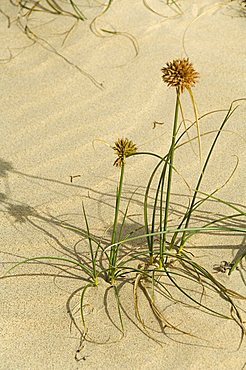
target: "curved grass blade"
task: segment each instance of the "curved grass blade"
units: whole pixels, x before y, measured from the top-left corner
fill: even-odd
[[[90,287],[94,287],[94,285],[90,283],[88,284],[84,287],[82,289],[80,303],[80,310],[81,318],[85,333],[86,332],[88,331],[88,330],[86,326],[85,320],[84,317],[83,304],[86,290]]]
[[[109,0],[104,10],[98,15],[94,18],[90,24],[90,30],[97,36],[102,37],[102,36],[98,30],[97,29],[96,24],[97,20],[105,14],[109,9],[113,2],[113,0]]]
[[[96,264],[96,260],[94,254],[92,243],[92,239],[90,235],[90,232],[87,218],[83,202],[82,203],[82,207],[85,221],[86,225],[87,232],[89,245],[90,248],[91,260],[93,268],[93,274],[95,285],[99,284],[98,283]]]
[[[118,36],[122,36],[127,38],[128,39],[129,39],[133,46],[135,53],[135,57],[137,57],[139,53],[139,46],[137,41],[135,37],[130,34],[126,32],[115,31],[105,30],[107,29],[102,29],[100,30],[106,33]]]
[[[124,328],[123,320],[121,310],[121,306],[119,297],[119,293],[117,288],[115,285],[113,286],[116,300],[117,304],[118,312],[121,326],[122,338],[123,338],[125,333]]]
[[[239,256],[232,261],[230,270],[229,271],[229,275],[231,275],[231,274],[238,266],[241,261],[245,258],[246,258],[246,247],[245,249],[241,254],[240,252]]]
[[[9,274],[12,270],[21,265],[32,261],[39,260],[58,260],[71,263],[72,264],[79,267],[87,274],[92,278],[93,278],[93,271],[91,270],[87,267],[78,262],[64,258],[60,257],[56,257],[49,256],[45,257],[35,257],[27,259],[16,264],[9,269],[5,274],[5,275]]]
[[[77,4],[75,4],[73,0],[69,0],[74,10],[78,16],[80,20],[84,21],[85,19],[86,21],[86,17],[85,16],[81,11]]]
[[[193,209],[200,186],[205,172],[211,156],[212,154],[221,132],[222,132],[224,126],[230,117],[238,107],[233,108],[233,103],[235,102],[232,102],[228,111],[212,144],[200,174],[195,190],[189,209],[187,213],[186,213],[182,222],[186,220],[185,224],[185,228],[188,227],[189,223],[193,210]],[[179,252],[181,252],[184,244],[185,236],[185,232],[184,232],[181,239],[179,250]]]

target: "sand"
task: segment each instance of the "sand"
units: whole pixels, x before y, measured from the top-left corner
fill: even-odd
[[[99,11],[94,2],[79,1],[89,20],[77,24],[62,46],[64,32],[74,24],[70,17],[57,17],[36,13],[31,17],[29,25],[39,37],[36,43],[29,39],[16,24],[17,8],[5,0],[0,17],[1,59],[0,135],[2,142],[0,150],[0,222],[1,226],[0,249],[1,298],[0,303],[0,370],[103,369],[242,369],[246,367],[245,340],[238,351],[240,332],[235,323],[193,310],[173,305],[168,312],[174,323],[197,335],[200,339],[181,334],[160,334],[160,327],[153,315],[147,301],[141,295],[141,312],[146,322],[159,332],[147,336],[135,317],[132,284],[125,284],[120,293],[124,314],[125,336],[120,338],[119,319],[112,289],[101,278],[98,288],[88,290],[85,309],[88,328],[87,337],[82,340],[78,331],[71,323],[67,302],[71,298],[70,306],[78,323],[81,319],[77,310],[80,297],[76,293],[86,282],[46,264],[38,263],[17,267],[9,277],[3,276],[13,264],[36,256],[70,256],[80,238],[76,233],[59,227],[57,222],[63,221],[78,227],[84,227],[82,199],[85,205],[92,232],[97,235],[109,236],[106,230],[111,227],[113,221],[114,197],[119,171],[112,166],[115,159],[111,146],[118,137],[127,137],[137,143],[140,149],[165,153],[170,143],[175,95],[174,90],[163,85],[160,69],[170,60],[188,56],[200,74],[200,81],[193,90],[200,114],[219,109],[228,109],[232,100],[245,97],[245,18],[228,6],[219,6],[213,1],[179,1],[184,14],[178,15],[161,1],[149,1],[149,5],[169,19],[149,11],[140,0],[115,1],[108,12],[96,20],[96,29],[118,30],[119,34],[101,33],[102,38],[90,31],[89,24]],[[220,197],[242,205],[245,201],[245,119],[246,103],[242,103],[228,123],[226,132],[222,135],[203,185],[203,191],[210,192],[224,184],[239,161],[236,171],[231,180],[220,192]],[[190,250],[201,259],[210,272],[215,273],[213,266],[223,260],[231,261],[238,251],[245,248],[245,235],[203,235],[197,237],[190,244]],[[147,157],[135,157],[127,162],[123,205],[138,186],[138,190],[130,209],[131,217],[126,223],[130,231],[142,224],[142,206],[144,187],[155,162]],[[185,146],[176,157],[175,162],[181,176],[176,176],[173,189],[172,208],[179,209],[189,193],[182,176],[194,187],[200,160],[192,153],[190,146]],[[245,270],[242,265],[240,270],[230,276],[222,273],[214,275],[223,283],[245,295]],[[202,132],[217,130],[225,114],[221,112],[206,118],[201,128]],[[183,101],[187,118],[194,120],[188,94],[184,94]],[[210,212],[226,212],[224,206],[209,204],[205,209]],[[210,138],[204,136],[203,145],[204,154],[209,149]],[[85,242],[77,247],[82,256],[88,248]],[[216,299],[217,309],[224,309],[223,299]],[[165,304],[159,295],[156,299],[164,310]],[[11,25],[8,29],[8,20],[4,13],[10,16]],[[153,128],[153,121],[164,123]],[[245,302],[239,301],[240,307],[246,309]]]

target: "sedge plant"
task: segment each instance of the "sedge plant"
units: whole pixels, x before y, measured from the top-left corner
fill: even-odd
[[[173,174],[175,170],[174,159],[174,155],[180,140],[188,130],[187,128],[178,138],[178,133],[179,127],[178,123],[179,111],[184,121],[184,115],[180,98],[182,93],[187,90],[190,96],[195,115],[195,123],[197,130],[197,136],[199,147],[200,162],[202,161],[201,150],[201,137],[197,110],[192,88],[197,81],[199,75],[193,67],[188,58],[177,59],[169,63],[162,69],[163,75],[163,81],[176,89],[176,98],[172,138],[170,148],[167,154],[161,158],[151,175],[145,192],[144,209],[144,215],[145,227],[150,259],[143,268],[144,272],[139,272],[135,287],[135,295],[137,295],[137,286],[142,276],[152,276],[152,281],[155,281],[154,275],[162,271],[176,288],[192,301],[195,300],[177,283],[172,271],[169,271],[170,262],[177,261],[181,267],[190,273],[192,269],[197,276],[198,280],[211,284],[215,290],[218,290],[225,299],[232,304],[231,309],[234,313],[233,318],[237,317],[237,322],[241,328],[243,338],[245,331],[241,317],[237,308],[230,298],[230,292],[224,287],[202,266],[193,261],[183,250],[188,239],[193,235],[208,231],[212,224],[217,226],[212,230],[221,231],[223,230],[232,231],[232,229],[217,225],[222,221],[231,220],[237,217],[245,216],[245,213],[241,211],[236,214],[220,218],[198,228],[188,227],[192,216],[197,210],[207,199],[211,199],[218,189],[211,194],[207,194],[204,199],[197,200],[197,196],[200,191],[200,187],[205,174],[206,169],[218,140],[225,125],[237,107],[233,107],[236,102],[245,99],[240,99],[232,103],[213,141],[207,156],[202,167],[195,190],[190,203],[177,229],[170,230],[169,226],[170,204]],[[149,200],[149,191],[158,169],[161,171],[155,196],[152,215],[150,225],[148,216]],[[234,262],[231,266],[230,273],[234,270],[245,255],[243,252]],[[155,236],[159,236],[159,249],[155,249]],[[159,207],[159,221],[156,225],[156,215]],[[238,232],[244,234],[246,230],[239,227]],[[137,316],[140,317],[138,308],[136,308]],[[179,235],[181,235],[178,246],[177,240]],[[207,311],[213,312],[210,308],[206,307]],[[172,234],[170,241],[166,238]],[[154,261],[158,261],[157,265],[153,265]],[[154,297],[151,302],[154,306]],[[204,306],[200,303],[200,307]]]
[[[114,284],[115,279],[116,265],[118,252],[117,237],[118,216],[119,216],[121,196],[122,192],[123,184],[124,171],[126,158],[135,153],[137,149],[136,145],[130,140],[122,138],[115,142],[115,146],[113,148],[117,156],[117,158],[113,164],[120,169],[120,174],[119,183],[117,187],[116,194],[115,214],[112,234],[111,241],[111,247],[110,251],[109,264],[108,279],[110,283]]]
[[[188,136],[187,145],[193,140],[188,134],[190,129],[195,125],[197,132],[198,146],[201,155],[201,138],[198,115],[192,90],[199,78],[189,58],[175,60],[166,64],[162,70],[164,83],[174,88],[175,94],[175,105],[170,148],[164,156],[151,152],[139,152],[135,143],[127,138],[118,139],[112,148],[117,156],[114,165],[120,173],[116,191],[113,224],[109,242],[103,244],[100,238],[91,234],[84,206],[83,211],[85,223],[85,230],[62,222],[56,225],[87,238],[90,258],[90,265],[84,263],[73,258],[43,256],[24,260],[12,267],[8,273],[19,265],[46,260],[58,261],[66,263],[73,268],[80,269],[82,274],[87,277],[87,283],[81,288],[80,301],[80,310],[83,327],[87,330],[83,310],[86,292],[89,288],[96,287],[100,282],[99,278],[103,278],[114,290],[121,326],[120,331],[124,332],[122,312],[124,311],[120,297],[120,290],[123,282],[130,281],[133,286],[133,299],[137,321],[141,323],[143,330],[150,338],[154,339],[151,326],[148,326],[142,317],[139,301],[139,293],[143,292],[158,322],[162,322],[164,326],[183,334],[191,334],[172,323],[158,306],[155,299],[155,291],[161,291],[164,302],[176,303],[205,312],[214,316],[235,321],[241,331],[240,345],[245,334],[245,330],[241,313],[234,299],[246,299],[243,296],[227,288],[215,278],[213,274],[195,260],[186,249],[186,243],[193,235],[205,233],[221,232],[245,234],[246,229],[240,225],[224,223],[245,218],[246,212],[241,208],[218,197],[218,189],[209,194],[201,190],[201,186],[207,167],[224,127],[237,107],[235,105],[240,99],[231,104],[217,132],[199,173],[198,180],[189,204],[184,212],[178,225],[172,226],[170,220],[170,207],[172,199],[173,185],[173,174],[178,172],[175,165],[175,152],[183,145],[181,141],[184,136]],[[157,162],[146,185],[143,203],[144,233],[140,235],[130,234],[123,236],[123,230],[127,217],[130,200],[120,219],[121,202],[126,162],[130,156],[152,156]],[[191,226],[192,217],[207,200],[213,200],[232,209],[234,214],[221,216],[200,226]],[[183,122],[184,112],[181,102],[181,95],[188,91],[195,114],[194,123],[187,127],[180,133],[179,115]],[[205,298],[208,291],[214,294],[225,302],[229,307],[228,313],[209,305]],[[243,252],[231,266],[230,273],[235,269],[245,256]],[[157,178],[157,185],[153,199],[149,195]],[[133,247],[135,241],[141,241],[143,247],[139,249]],[[129,253],[123,251],[122,245],[131,245]],[[104,264],[99,263],[103,258]],[[193,290],[188,287],[195,286]]]

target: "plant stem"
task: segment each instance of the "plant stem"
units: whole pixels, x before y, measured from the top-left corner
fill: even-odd
[[[190,218],[192,214],[196,199],[196,197],[199,191],[200,186],[203,179],[204,174],[217,141],[222,131],[224,126],[236,108],[232,109],[232,103],[216,135],[208,154],[201,172],[197,183],[196,187],[189,210],[185,216],[184,221],[186,217],[185,229],[186,228],[188,228]],[[181,253],[184,245],[185,243],[186,232],[184,231],[182,236],[178,253]],[[176,234],[174,237],[176,238]]]
[[[160,161],[156,166],[150,177],[148,184],[146,188],[144,200],[144,221],[147,241],[149,250],[150,258],[150,262],[152,265],[153,259],[153,239],[152,237],[148,237],[149,232],[148,213],[148,200],[151,184],[158,169],[164,160],[166,161],[166,156],[162,158],[160,156]],[[152,221],[152,231],[153,231],[155,227],[154,226],[157,201],[159,190],[157,189],[153,208]],[[162,183],[160,179],[158,187]]]
[[[84,217],[85,220],[88,237],[89,244],[90,250],[91,259],[93,268],[93,274],[94,284],[97,285],[98,285],[97,273],[96,268],[96,259],[94,255],[92,243],[92,239],[91,239],[89,226],[86,214],[85,209],[83,202],[82,201],[82,205]]]
[[[173,164],[174,158],[175,144],[177,132],[178,116],[180,101],[180,88],[178,87],[176,91],[177,95],[176,96],[176,102],[174,119],[173,128],[172,141],[169,153],[167,160],[169,160],[168,180],[167,184],[167,188],[165,206],[165,212],[164,217],[163,230],[166,231],[168,222],[168,217],[170,201],[171,191],[172,178]],[[160,246],[160,269],[163,265],[163,258],[166,247],[166,233],[165,235],[164,233],[162,242]]]
[[[125,165],[124,161],[122,161],[120,177],[118,187],[117,185],[116,198],[115,213],[113,229],[111,241],[112,246],[110,251],[109,264],[110,264],[109,269],[108,277],[110,282],[113,283],[115,271],[115,267],[117,258],[118,246],[116,243],[116,237],[117,229],[118,217],[119,213],[121,196],[123,184],[124,170],[124,165]]]

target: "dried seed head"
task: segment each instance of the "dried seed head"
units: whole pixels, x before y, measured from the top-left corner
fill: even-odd
[[[114,164],[116,167],[121,167],[125,160],[125,158],[126,158],[135,153],[137,149],[136,145],[130,140],[122,138],[123,139],[118,139],[115,143],[115,147],[114,145],[113,149],[118,157],[115,161]]]
[[[171,62],[167,63],[165,67],[162,68],[163,75],[162,77],[164,82],[168,84],[168,86],[180,87],[182,94],[185,88],[189,89],[196,84],[199,75],[195,70],[193,67],[192,63],[189,62],[189,58],[185,58],[183,59],[178,59],[174,60]]]

